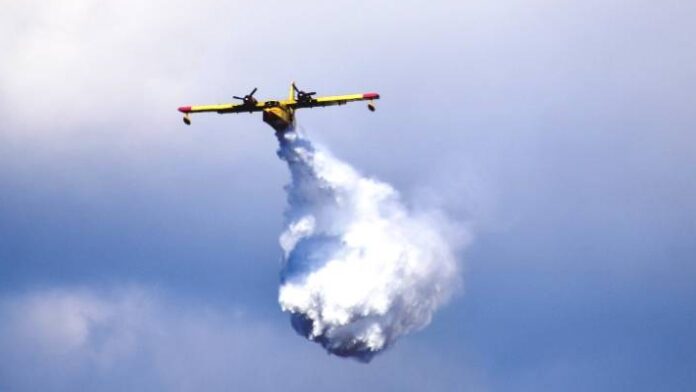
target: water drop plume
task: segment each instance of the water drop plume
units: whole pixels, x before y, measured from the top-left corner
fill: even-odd
[[[280,146],[277,155],[288,164],[292,180],[286,187],[287,194],[286,225],[280,239],[283,255],[279,300],[281,308],[290,314],[293,328],[301,335],[320,344],[330,353],[367,362],[394,343],[400,336],[427,326],[436,310],[445,303],[459,284],[458,248],[462,245],[461,234],[440,212],[414,212],[405,207],[398,192],[389,184],[361,175],[349,165],[335,158],[324,148],[314,145],[305,137],[293,131],[278,135]]]

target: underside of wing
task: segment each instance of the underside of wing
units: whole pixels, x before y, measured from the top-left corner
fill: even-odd
[[[379,99],[379,94],[375,93],[366,93],[362,94],[355,94],[335,96],[328,96],[309,99],[305,101],[296,101],[287,104],[295,108],[305,108],[320,107],[338,105],[342,105],[349,102],[371,100]]]
[[[179,108],[179,111],[185,113],[192,113],[215,112],[223,114],[224,113],[234,113],[255,112],[263,110],[265,106],[265,102],[257,102],[253,104],[234,104],[230,103],[226,104],[204,105],[188,106]]]

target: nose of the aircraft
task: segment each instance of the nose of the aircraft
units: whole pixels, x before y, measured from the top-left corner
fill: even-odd
[[[183,113],[187,113],[191,111],[191,106],[181,106],[183,107],[179,107],[178,110],[179,111]]]

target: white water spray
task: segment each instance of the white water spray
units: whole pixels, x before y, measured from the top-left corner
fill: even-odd
[[[400,336],[429,325],[434,312],[449,298],[459,281],[459,271],[455,247],[444,234],[448,225],[434,214],[413,214],[404,207],[397,191],[388,184],[362,176],[347,164],[336,159],[326,150],[315,146],[293,130],[279,136],[279,157],[288,164],[293,180],[286,188],[289,206],[286,211],[286,229],[279,238],[284,255],[279,294],[279,302],[283,310],[290,313],[293,327],[299,334],[319,343],[332,354],[354,358],[366,362],[393,343]]]

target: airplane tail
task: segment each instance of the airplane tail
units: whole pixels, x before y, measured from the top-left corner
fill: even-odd
[[[294,101],[295,99],[295,91],[296,87],[295,86],[295,82],[293,81],[290,86],[289,91],[288,100]]]

